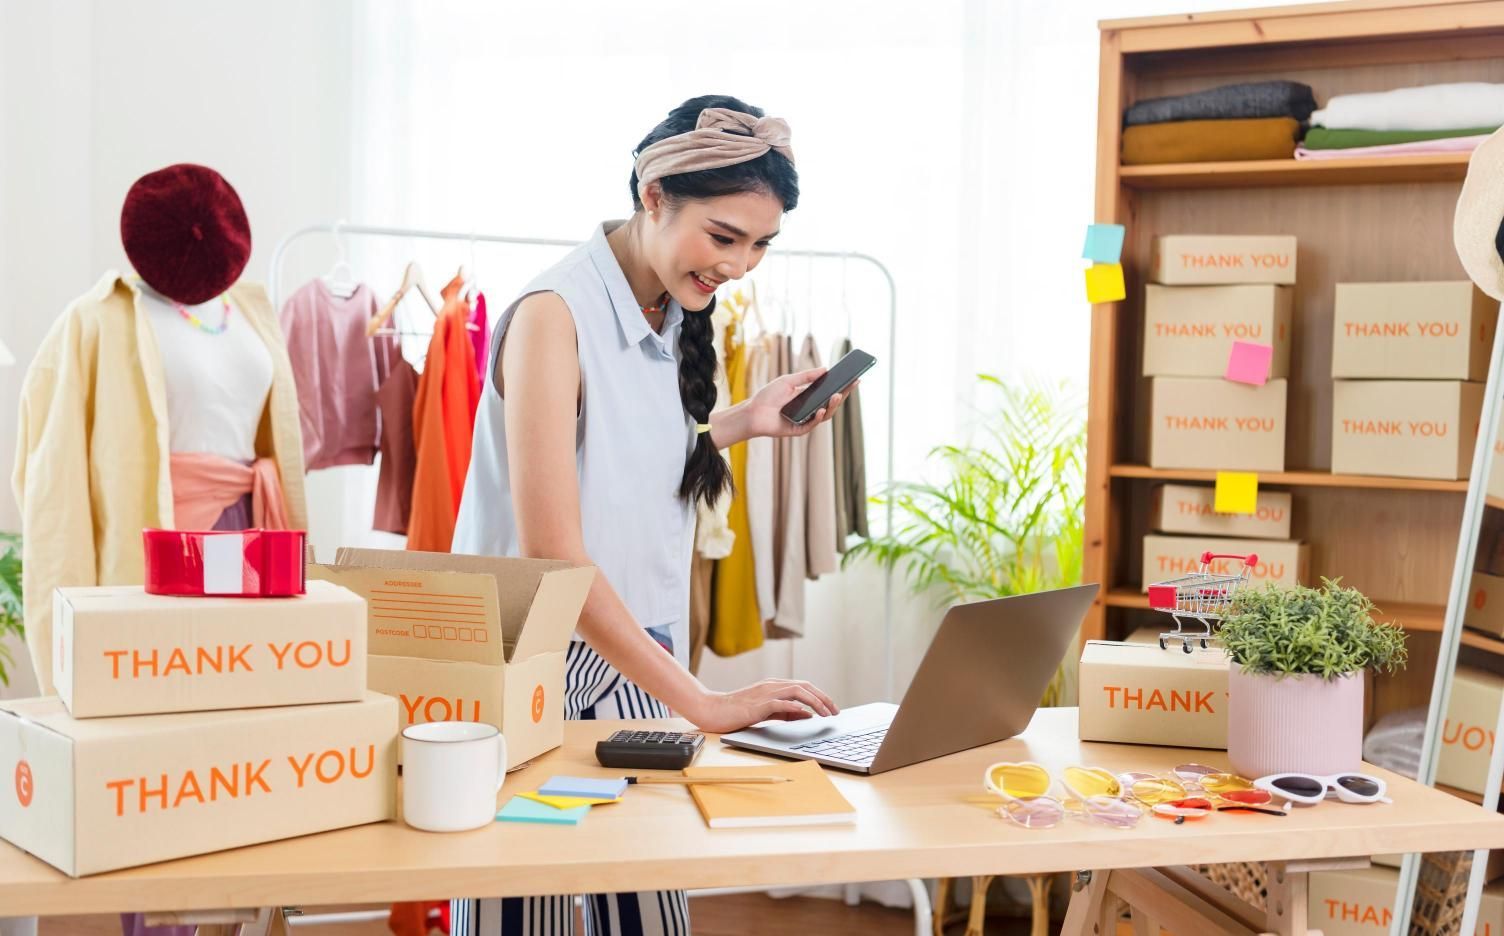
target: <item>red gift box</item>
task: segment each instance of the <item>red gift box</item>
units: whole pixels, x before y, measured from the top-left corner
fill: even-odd
[[[220,595],[245,597],[298,596],[306,592],[305,565],[306,532],[256,529],[228,532],[205,532],[144,529],[145,589],[150,594],[182,596]]]

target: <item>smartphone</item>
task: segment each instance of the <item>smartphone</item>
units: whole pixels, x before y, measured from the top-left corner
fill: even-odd
[[[831,398],[847,388],[875,364],[877,359],[862,350],[855,349],[847,354],[824,374],[781,409],[783,417],[798,426],[806,423],[828,404]]]

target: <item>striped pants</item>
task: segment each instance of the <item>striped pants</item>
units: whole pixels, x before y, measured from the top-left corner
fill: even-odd
[[[565,680],[565,719],[574,720],[667,718],[670,714],[666,707],[627,679],[582,641],[573,641],[568,649]],[[457,899],[451,903],[452,936],[575,936],[574,900],[570,895],[489,900]],[[585,931],[592,936],[690,936],[687,897],[682,890],[588,895],[584,898]],[[649,633],[671,654],[673,649],[669,626],[649,629]]]

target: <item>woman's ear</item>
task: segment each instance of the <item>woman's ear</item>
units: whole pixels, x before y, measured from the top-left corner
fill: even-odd
[[[650,218],[655,220],[662,210],[663,200],[663,193],[661,183],[655,180],[644,187],[641,193],[641,199],[644,209]]]

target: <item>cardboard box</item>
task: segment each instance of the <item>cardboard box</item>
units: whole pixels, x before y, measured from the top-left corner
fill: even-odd
[[[1485,868],[1485,882],[1491,882],[1504,875],[1504,850],[1493,850],[1488,852],[1488,856]],[[1403,854],[1373,855],[1370,860],[1375,865],[1398,869],[1401,865]],[[1504,936],[1504,930],[1500,930],[1501,936]]]
[[[367,599],[369,607],[368,680],[370,688],[398,698],[397,728],[430,721],[461,720],[495,724],[504,734],[510,766],[516,766],[562,744],[565,654],[595,573],[594,567],[552,561],[386,550],[340,548],[334,565],[309,565],[308,578],[335,581]]]
[[[1151,379],[1151,418],[1149,463],[1151,467],[1279,472],[1284,470],[1287,380],[1273,379],[1261,388],[1220,379],[1159,377]]]
[[[1480,794],[1484,792],[1500,704],[1504,697],[1504,677],[1488,671],[1464,665],[1457,665],[1443,727],[1442,742],[1436,769],[1436,783]]]
[[[75,718],[358,701],[366,691],[366,605],[360,597],[338,586],[323,582],[311,584],[305,595],[285,598],[177,597],[147,594],[141,586],[58,588],[53,603],[53,678],[57,693]]]
[[[1284,585],[1302,584],[1309,580],[1309,545],[1301,541],[1249,540],[1178,536],[1149,535],[1144,536],[1142,589],[1147,593],[1150,584],[1194,573],[1200,569],[1200,557],[1205,552],[1240,555],[1257,554],[1258,560],[1250,576],[1250,584],[1256,587],[1268,582]],[[1237,560],[1217,559],[1211,564],[1211,571],[1220,575],[1236,575],[1244,565]]]
[[[1469,478],[1483,398],[1484,384],[1454,381],[1417,381],[1339,380],[1334,382],[1332,421],[1332,473],[1459,480]]]
[[[396,700],[369,692],[358,702],[276,708],[74,720],[57,697],[0,701],[0,770],[7,779],[7,795],[0,796],[0,836],[73,877],[389,819],[396,817]]]
[[[1293,236],[1213,235],[1167,235],[1154,238],[1151,249],[1150,278],[1152,282],[1168,285],[1242,284],[1259,283],[1293,285],[1296,281],[1297,239]]]
[[[1354,870],[1312,872],[1309,876],[1308,913],[1311,928],[1329,936],[1385,936],[1389,931],[1398,884],[1398,871],[1385,867]],[[1478,936],[1501,936],[1504,932],[1504,890],[1497,885],[1484,888],[1474,933]]]
[[[1496,435],[1486,493],[1490,497],[1504,500],[1504,413],[1501,413],[1499,425]]]
[[[1079,694],[1079,739],[1224,750],[1227,742],[1227,713],[1228,658],[1221,648],[1195,649],[1188,654],[1177,647],[1164,650],[1153,644],[1088,641],[1083,649],[1078,676]]]
[[[1151,526],[1156,532],[1239,538],[1257,538],[1289,540],[1291,531],[1292,497],[1290,493],[1259,489],[1254,515],[1220,514],[1215,512],[1215,488],[1210,486],[1166,484],[1155,488]]]
[[[1472,575],[1470,597],[1464,612],[1464,626],[1504,638],[1504,578],[1474,570]]]
[[[1423,379],[1485,381],[1500,305],[1467,280],[1452,282],[1338,283],[1335,288],[1332,370],[1333,378]]]
[[[1292,288],[1267,285],[1173,287],[1146,285],[1143,376],[1224,377],[1235,340],[1270,345],[1273,349],[1269,377],[1288,378],[1291,340]]]

